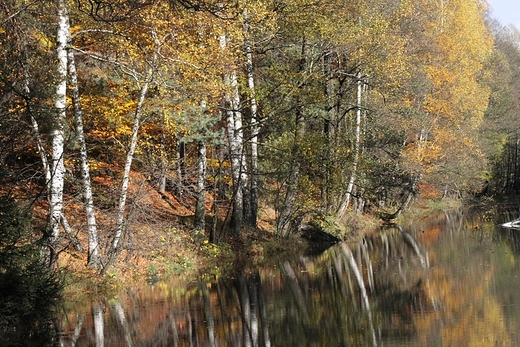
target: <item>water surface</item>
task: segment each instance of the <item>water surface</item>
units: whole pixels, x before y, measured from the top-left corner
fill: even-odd
[[[502,211],[484,214],[455,211],[448,213],[437,213],[409,226],[384,228],[380,233],[369,235],[357,244],[339,244],[319,255],[303,256],[294,260],[283,260],[264,268],[246,268],[230,277],[213,280],[204,278],[188,283],[176,280],[149,285],[145,284],[127,289],[118,296],[80,305],[67,303],[61,321],[61,344],[65,346],[350,346],[520,346],[520,243],[519,230],[500,228],[498,224],[518,216]]]

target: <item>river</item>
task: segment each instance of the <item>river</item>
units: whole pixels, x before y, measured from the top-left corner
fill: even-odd
[[[229,277],[210,280],[203,278],[193,282],[179,280],[161,281],[152,285],[145,284],[124,290],[119,296],[86,303],[65,303],[61,320],[60,344],[66,346],[325,346],[520,346],[520,230],[504,229],[497,224],[518,217],[513,213],[502,211],[472,213],[465,211],[438,212],[408,226],[383,228],[381,232],[368,235],[357,244],[339,244],[318,255],[306,255],[293,260],[282,260],[275,265],[262,268],[245,268]]]

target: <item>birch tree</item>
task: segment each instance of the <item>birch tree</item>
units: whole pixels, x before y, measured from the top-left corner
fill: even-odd
[[[53,126],[51,134],[52,139],[51,174],[50,182],[49,219],[50,236],[49,241],[49,264],[52,265],[56,260],[56,249],[58,241],[60,229],[60,222],[62,214],[63,202],[64,175],[65,173],[64,158],[65,138],[64,134],[67,102],[66,96],[67,84],[67,48],[69,37],[70,29],[68,21],[68,13],[65,0],[58,0],[57,4],[58,8],[57,19],[58,19],[57,40],[56,52],[57,58],[57,64],[55,100],[55,113],[53,121]]]
[[[138,140],[139,129],[141,125],[142,119],[143,108],[149,86],[153,81],[156,67],[158,50],[156,51],[150,64],[150,67],[146,73],[143,80],[136,79],[137,84],[138,82],[139,94],[138,99],[133,118],[134,122],[129,146],[126,157],[121,187],[116,220],[116,229],[115,229],[111,252],[115,254],[120,251],[120,241],[126,229],[125,226],[125,216],[126,202],[128,194],[131,167]],[[157,48],[159,50],[159,44]]]
[[[246,61],[246,70],[247,86],[249,93],[250,118],[251,134],[250,138],[251,158],[250,162],[251,166],[251,190],[250,201],[251,211],[248,219],[246,223],[252,226],[256,227],[257,223],[258,203],[259,196],[258,153],[258,146],[260,126],[256,94],[255,89],[254,67],[253,58],[253,47],[251,27],[251,19],[248,13],[248,9],[244,7],[242,14],[244,23],[243,27],[244,45],[244,50]]]
[[[337,213],[337,219],[341,219],[344,215],[349,205],[351,196],[353,191],[354,185],[356,179],[360,157],[361,129],[362,98],[362,95],[364,83],[362,77],[360,73],[358,73],[356,82],[357,86],[356,107],[356,116],[354,136],[354,156],[352,164],[352,169],[346,190],[344,195],[343,200]]]
[[[205,195],[206,191],[205,187],[207,164],[207,149],[206,144],[204,140],[199,140],[198,143],[197,166],[197,183],[196,198],[195,215],[194,229],[204,231],[205,229],[205,201],[206,203]],[[201,110],[203,114],[206,109],[206,102],[201,102]]]
[[[93,268],[98,270],[101,266],[101,262],[99,248],[98,235],[93,196],[88,159],[87,148],[84,131],[83,122],[83,114],[81,102],[74,53],[73,49],[68,49],[68,69],[70,76],[71,87],[74,117],[77,137],[79,145],[80,165],[81,183],[83,190],[83,199],[87,224],[88,248],[88,254],[87,263]]]
[[[205,227],[205,191],[206,193],[205,184],[207,163],[206,162],[206,145],[203,141],[199,141],[198,144],[197,169],[197,185],[196,198],[195,215],[194,229],[204,231]]]
[[[232,202],[233,206],[231,221],[231,228],[233,235],[238,236],[242,227],[244,216],[244,188],[247,187],[247,179],[243,148],[243,128],[240,98],[238,87],[237,70],[231,67],[230,71],[224,73],[224,85],[226,89],[224,95],[224,110],[227,126],[226,128],[227,132],[233,184],[233,198]],[[220,34],[220,46],[224,55],[227,53],[229,38],[227,34]],[[227,65],[224,69],[230,69]]]
[[[150,85],[156,83],[155,79],[158,67],[158,61],[162,44],[154,28],[147,27],[149,36],[144,35],[138,38],[131,37],[123,31],[118,31],[117,27],[109,30],[102,28],[78,30],[74,36],[87,35],[98,35],[105,38],[106,42],[99,42],[87,52],[80,47],[73,47],[76,53],[84,55],[92,60],[97,61],[113,69],[118,73],[128,77],[137,87],[137,96],[134,105],[130,138],[126,152],[118,202],[115,213],[115,228],[110,248],[107,252],[109,256],[109,263],[115,260],[122,247],[121,242],[125,234],[127,225],[125,220],[130,181],[130,173],[139,137],[139,131],[143,121],[144,107]],[[122,49],[127,51],[123,55],[131,59],[115,59],[110,49],[104,45],[108,42],[117,45]],[[96,250],[94,237],[90,237],[89,242],[93,242],[90,251],[90,256]],[[89,235],[93,236],[95,222],[91,220],[88,223],[90,228]],[[82,127],[79,123],[78,113],[76,113],[77,128],[80,133]],[[81,157],[86,160],[86,151],[80,148]],[[82,167],[82,177],[84,181],[87,168]],[[146,45],[147,51],[140,52],[141,45]],[[149,40],[141,43],[137,40],[143,40],[143,36]],[[87,201],[87,207],[93,207]],[[85,160],[81,166],[87,165]],[[86,197],[90,193],[85,193]],[[80,147],[82,142],[80,138]],[[122,39],[123,43],[118,40]]]

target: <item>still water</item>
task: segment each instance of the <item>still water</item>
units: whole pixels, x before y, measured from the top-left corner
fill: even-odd
[[[339,244],[318,255],[308,255],[292,260],[284,260],[265,268],[246,268],[230,277],[216,280],[200,279],[194,282],[171,281],[129,288],[116,297],[79,305],[67,303],[62,317],[60,344],[66,346],[372,346],[520,346],[520,230],[503,229],[497,224],[516,218],[518,214],[499,211],[484,214],[456,211],[432,215],[409,226],[389,227],[354,244]]]

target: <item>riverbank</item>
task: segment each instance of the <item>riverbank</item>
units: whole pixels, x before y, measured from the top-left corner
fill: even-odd
[[[216,279],[226,275],[247,264],[259,265],[275,261],[279,258],[290,258],[305,252],[308,246],[304,239],[295,235],[282,240],[278,239],[275,235],[264,230],[244,230],[240,238],[227,238],[217,243],[211,243],[205,238],[200,241],[195,241],[189,230],[177,229],[170,233],[170,240],[164,238],[147,242],[139,242],[140,246],[136,246],[131,250],[125,250],[114,264],[108,269],[104,275],[79,263],[81,257],[73,254],[66,254],[62,256],[60,261],[63,265],[60,270],[65,286],[64,297],[69,298],[108,296],[115,294],[124,287],[146,282],[153,284],[159,281],[175,278],[187,281],[194,280],[201,276]]]
[[[85,253],[76,251],[71,248],[61,254],[59,267],[65,286],[64,297],[77,299],[81,297],[103,297],[114,295],[124,287],[146,282],[152,284],[160,281],[174,278],[187,281],[194,280],[201,276],[214,279],[230,274],[248,264],[267,266],[282,258],[287,260],[321,247],[302,232],[283,239],[278,238],[274,232],[274,213],[266,208],[260,213],[259,228],[244,228],[238,238],[225,235],[216,243],[209,242],[208,235],[194,235],[186,223],[173,222],[167,219],[160,222],[157,219],[152,227],[146,224],[133,224],[134,232],[128,241],[127,247],[121,254],[117,261],[102,275],[86,266]],[[377,216],[349,212],[340,223],[334,223],[332,218],[325,216],[315,216],[305,229],[320,230],[341,240],[354,241],[378,230],[383,223]],[[396,221],[406,223],[425,215],[434,210],[452,209],[460,206],[461,202],[453,200],[435,201],[417,201]],[[317,242],[331,242],[328,238]]]
[[[268,340],[272,346],[302,346],[311,341],[318,346],[335,346],[349,340],[357,346],[386,345],[437,346],[448,341],[453,345],[464,345],[468,341],[501,341],[500,346],[518,345],[517,330],[519,314],[513,308],[518,306],[517,289],[519,285],[518,246],[518,233],[502,230],[498,225],[505,215],[476,211],[470,207],[443,211],[430,210],[411,225],[398,228],[390,226],[349,245],[335,245],[318,256],[284,259],[273,266],[250,266],[220,279],[202,278],[188,281],[178,277],[160,282],[153,286],[136,284],[119,293],[117,297],[107,297],[78,304],[70,303],[65,306],[60,317],[60,337],[63,345],[70,345],[69,341],[78,341],[77,345],[93,345],[102,338],[106,345],[116,345],[121,341],[130,341],[135,345],[220,345],[263,344]],[[256,327],[258,334],[250,334],[249,327]]]
[[[60,256],[60,271],[65,285],[64,298],[95,297],[113,295],[123,288],[138,283],[147,282],[151,284],[163,280],[174,278],[189,281],[201,276],[215,279],[233,272],[247,265],[264,266],[274,265],[279,259],[291,259],[307,252],[313,252],[331,239],[315,241],[310,239],[308,229],[314,229],[314,235],[319,232],[320,227],[343,240],[354,240],[362,236],[365,230],[375,230],[378,226],[378,220],[372,216],[353,213],[347,215],[341,226],[335,225],[336,230],[332,230],[332,224],[324,225],[324,218],[308,225],[306,233],[301,232],[282,239],[276,236],[272,222],[262,213],[263,218],[259,223],[263,228],[244,228],[239,238],[227,236],[215,243],[209,242],[207,235],[195,238],[189,227],[179,225],[175,227],[163,225],[162,232],[157,224],[152,233],[145,225],[133,237],[128,249],[124,250],[116,262],[102,275],[97,271],[85,266],[85,254],[71,249]]]

